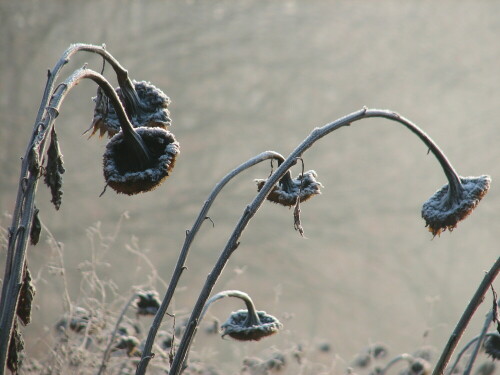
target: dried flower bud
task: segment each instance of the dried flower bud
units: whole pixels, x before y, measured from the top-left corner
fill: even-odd
[[[490,356],[495,360],[499,360],[500,358],[500,334],[492,334],[486,338],[483,345],[486,353]]]
[[[264,337],[272,335],[278,332],[278,330],[282,328],[282,325],[277,318],[262,311],[256,311],[259,321],[257,324],[250,323],[248,310],[239,310],[232,313],[226,322],[220,327],[223,331],[222,337],[228,335],[236,340],[245,341],[250,341],[252,340],[257,341]]]
[[[299,196],[301,203],[309,199],[313,196],[321,193],[320,189],[323,185],[316,180],[317,175],[315,171],[310,170],[292,180],[288,172],[279,183],[272,189],[267,198],[268,200],[285,206],[290,207],[295,205]],[[260,191],[268,179],[256,179],[257,187],[258,191]]]
[[[155,315],[158,310],[160,306],[161,302],[156,291],[149,291],[145,292],[141,292],[137,294],[137,298],[136,302],[137,312],[138,315]]]
[[[159,127],[165,129],[171,124],[170,114],[167,107],[170,103],[170,99],[164,93],[149,82],[141,81],[140,82],[132,81],[139,101],[137,113],[129,114],[130,120],[134,127]],[[91,128],[93,128],[91,136],[99,131],[101,136],[107,133],[111,137],[121,130],[120,122],[113,106],[107,97],[99,87],[97,91],[97,96],[93,99],[95,103],[94,116]],[[121,88],[117,87],[116,91],[123,105],[125,100]]]
[[[435,236],[446,230],[452,231],[456,227],[458,222],[466,218],[474,209],[489,189],[491,180],[489,176],[484,175],[477,177],[460,177],[460,184],[458,189],[450,189],[448,184],[445,185],[423,204],[422,211],[422,216],[425,220],[430,232]]]
[[[30,243],[34,246],[39,242],[42,226],[41,227],[41,222],[39,218],[39,209],[35,207],[34,210],[31,228],[30,233]]]
[[[176,156],[180,153],[179,144],[172,133],[160,128],[153,128],[141,127],[136,129],[137,134],[141,137],[148,149],[151,155],[151,159],[149,165],[140,171],[130,166],[138,164],[132,159],[134,154],[129,151],[123,136],[123,131],[112,137],[106,146],[106,150],[104,154],[103,161],[104,176],[107,184],[119,193],[131,195],[152,190],[158,186],[168,177],[169,173],[174,167]]]

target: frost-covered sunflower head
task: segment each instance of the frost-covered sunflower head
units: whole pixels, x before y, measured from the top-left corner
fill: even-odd
[[[141,127],[159,127],[165,129],[172,124],[168,107],[171,101],[169,97],[156,87],[149,82],[143,81],[132,81],[134,92],[124,94],[124,89],[118,87],[115,90],[121,102],[127,110],[127,114],[134,128]],[[95,103],[94,116],[91,127],[92,131],[90,138],[98,131],[100,136],[107,134],[110,137],[118,133],[122,129],[115,108],[99,86],[97,94],[93,99]],[[132,105],[127,105],[127,98],[132,98],[128,101],[135,103]]]
[[[445,185],[423,204],[422,211],[422,216],[425,220],[430,232],[435,236],[446,230],[452,231],[457,226],[458,222],[464,219],[473,211],[480,201],[488,191],[492,179],[486,175],[477,177],[459,177],[460,183],[450,189],[450,184]]]
[[[106,146],[106,150],[103,157],[103,170],[106,183],[117,192],[131,195],[149,191],[154,189],[162,183],[169,175],[175,164],[176,157],[180,152],[179,144],[172,133],[161,128],[140,127],[134,130],[139,135],[149,152],[150,158],[146,165],[137,162],[134,153],[131,152],[122,131],[118,133],[111,138]]]
[[[292,179],[289,171],[276,186],[273,187],[267,198],[270,201],[288,207],[292,207],[297,203],[297,199],[300,198],[300,202],[303,202],[309,199],[315,195],[321,194],[321,190],[322,184],[316,180],[317,174],[314,170],[310,170]],[[256,179],[257,189],[260,191],[268,179]]]
[[[282,327],[282,325],[277,318],[262,311],[256,311],[256,316],[247,310],[239,310],[232,313],[226,322],[221,325],[222,333],[223,337],[227,335],[239,341],[257,341],[263,338],[277,333]]]

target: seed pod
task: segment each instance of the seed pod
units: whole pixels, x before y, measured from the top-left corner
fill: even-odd
[[[322,184],[316,180],[317,174],[313,169],[297,176],[295,179],[291,179],[289,171],[278,184],[272,188],[267,198],[270,201],[287,207],[291,207],[295,205],[300,196],[300,202],[303,202],[318,194],[321,194],[320,188],[322,187]],[[258,191],[260,191],[268,179],[256,179],[257,187]]]
[[[165,129],[171,124],[170,114],[168,108],[170,101],[169,97],[151,83],[143,81],[132,81],[138,98],[137,113],[129,113],[129,117],[131,122],[134,127],[159,127]],[[98,87],[97,96],[93,99],[95,103],[94,113],[94,117],[91,128],[92,129],[91,138],[98,130],[100,137],[107,133],[109,137],[118,133],[121,129],[117,114],[106,95]],[[116,90],[118,97],[125,106],[125,100],[122,90],[119,86]]]
[[[232,313],[226,322],[220,327],[223,331],[222,337],[228,335],[233,338],[240,341],[258,341],[264,337],[272,335],[278,332],[278,330],[282,328],[282,325],[277,318],[262,311],[256,311],[259,321],[257,324],[249,323],[249,317],[248,310],[239,310]]]
[[[430,232],[435,236],[446,230],[452,231],[457,226],[458,222],[464,219],[473,211],[490,187],[491,177],[485,175],[477,177],[460,177],[459,191],[449,189],[449,184],[445,185],[423,204],[422,211],[422,216],[425,220]]]
[[[133,158],[133,155],[128,148],[123,136],[123,131],[112,137],[106,146],[106,150],[103,157],[103,168],[105,180],[116,192],[131,195],[149,191],[154,189],[158,186],[168,177],[169,173],[174,167],[176,157],[180,151],[179,144],[172,133],[160,128],[153,128],[141,127],[136,129],[137,134],[140,136],[150,152],[151,159],[148,165],[141,170],[137,170],[137,164]]]

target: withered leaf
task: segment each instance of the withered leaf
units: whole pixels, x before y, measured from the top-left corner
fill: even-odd
[[[23,325],[27,325],[30,323],[31,319],[32,302],[36,292],[36,290],[32,282],[31,275],[26,263],[25,268],[24,277],[20,292],[19,300],[16,313]]]
[[[51,140],[49,148],[47,152],[47,161],[45,169],[45,174],[44,183],[50,188],[52,196],[51,202],[52,202],[58,211],[62,201],[62,175],[65,171],[63,164],[62,154],[61,154],[55,128],[52,128],[51,135]]]
[[[22,363],[22,352],[24,349],[24,341],[20,332],[18,326],[16,322],[14,322],[13,332],[9,346],[7,361],[7,367],[13,374],[17,374],[20,367]]]
[[[35,207],[30,233],[30,242],[32,245],[36,245],[39,241],[41,230],[41,223],[38,215],[39,213],[39,209]]]

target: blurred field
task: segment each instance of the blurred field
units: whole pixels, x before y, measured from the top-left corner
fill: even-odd
[[[69,95],[56,124],[66,167],[63,203],[58,213],[52,208],[46,187],[40,184],[37,201],[42,221],[63,244],[70,294],[77,304],[82,276],[78,266],[92,257],[88,228],[100,223],[101,233],[111,234],[124,211],[129,213],[110,249],[97,248],[97,258],[110,264],[96,270],[104,280],[113,279],[121,296],[128,297],[132,286],[146,283],[151,270],[140,257],[127,251],[126,246],[134,243],[151,260],[164,280],[168,280],[182,242],[210,190],[230,169],[262,151],[271,149],[287,155],[312,129],[363,107],[392,109],[418,124],[439,144],[461,175],[491,174],[493,187],[475,212],[453,232],[432,240],[420,216],[421,203],[446,182],[437,162],[408,130],[383,120],[367,120],[331,134],[304,155],[305,169],[314,169],[325,187],[322,195],[302,205],[302,219],[307,239],[302,239],[293,229],[292,211],[266,203],[249,226],[215,291],[238,288],[252,295],[258,307],[283,319],[287,332],[251,346],[202,336],[195,345],[197,351],[214,349],[207,360],[220,365],[228,373],[235,373],[243,357],[273,347],[285,349],[293,343],[315,344],[329,341],[339,361],[348,363],[359,349],[375,341],[384,341],[394,353],[413,350],[426,343],[442,348],[478,283],[498,255],[499,197],[497,186],[500,132],[498,128],[500,3],[492,1],[274,1],[66,1],[0,1],[0,165],[3,172],[0,181],[0,225],[7,228],[15,200],[20,163],[38,108],[48,71],[71,42],[104,44],[136,80],[149,80],[171,96],[172,131],[181,144],[181,154],[171,177],[156,191],[135,197],[119,196],[110,189],[99,199],[104,183],[100,164],[106,140],[81,136],[91,123],[95,85],[84,82]],[[243,174],[224,191],[210,213],[215,229],[207,222],[195,241],[173,310],[180,315],[187,313],[236,221],[255,194],[254,178],[266,178],[270,170],[268,163]],[[39,277],[34,323],[25,329],[30,353],[40,355],[50,344],[48,332],[62,311],[63,279],[46,268],[58,260],[44,240],[29,252],[30,266]],[[72,60],[62,77],[86,62],[98,71],[102,64],[97,57],[83,53]],[[231,301],[217,304],[211,312],[221,320],[241,304]],[[476,334],[491,299],[479,311],[471,334]],[[156,286],[162,296],[165,287],[160,283]]]

